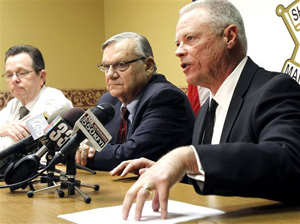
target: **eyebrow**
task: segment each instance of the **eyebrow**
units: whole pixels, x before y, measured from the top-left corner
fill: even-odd
[[[23,66],[16,66],[18,67],[14,67],[14,69],[24,69],[26,70],[29,69]],[[30,67],[30,69],[31,69],[31,68]]]

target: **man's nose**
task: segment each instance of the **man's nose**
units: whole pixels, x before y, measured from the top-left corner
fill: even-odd
[[[15,72],[14,72],[11,78],[11,81],[14,81],[19,80],[19,77],[17,73]]]
[[[185,48],[181,45],[180,44],[177,48],[176,52],[175,50],[175,55],[180,58],[180,57],[185,56],[186,56],[187,52]]]
[[[110,78],[114,78],[118,77],[118,74],[114,67],[111,65],[110,66],[107,72],[106,71],[106,75]]]

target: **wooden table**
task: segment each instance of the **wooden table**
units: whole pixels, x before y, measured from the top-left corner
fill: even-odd
[[[81,187],[82,191],[91,197],[92,201],[88,204],[84,202],[82,196],[76,192],[75,195],[68,195],[67,190],[64,190],[65,194],[65,198],[60,198],[55,190],[35,194],[33,198],[28,198],[26,190],[19,189],[12,192],[8,189],[0,189],[0,224],[11,223],[71,223],[63,219],[57,218],[58,215],[63,214],[87,210],[95,208],[120,205],[123,201],[125,193],[136,179],[134,176],[122,179],[109,176],[108,172],[99,172],[95,175],[79,170],[76,179],[83,183],[96,184],[100,184],[100,191],[95,191],[89,188]],[[201,206],[218,209],[226,212],[226,214],[191,221],[187,223],[203,223],[207,224],[224,223],[266,223],[279,224],[290,223],[300,224],[300,206],[288,206],[277,202],[260,199],[233,197],[207,196],[203,196],[196,194],[192,186],[184,184],[177,184],[171,189],[170,199],[189,203]],[[35,189],[40,189],[46,187],[46,184],[34,184]],[[6,184],[1,181],[1,185]]]

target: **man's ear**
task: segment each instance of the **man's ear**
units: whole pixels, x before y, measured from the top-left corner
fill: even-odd
[[[224,39],[226,43],[228,49],[232,49],[234,47],[237,42],[238,38],[238,27],[235,25],[229,25],[224,31]]]
[[[146,69],[146,71],[149,75],[153,73],[155,68],[155,62],[153,58],[154,57],[147,57],[149,58],[145,59]]]
[[[47,74],[45,70],[43,68],[40,72],[41,80],[40,79],[40,84],[41,86],[45,85],[46,81],[46,76]]]

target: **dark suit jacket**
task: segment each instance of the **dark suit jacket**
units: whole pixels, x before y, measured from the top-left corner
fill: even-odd
[[[187,97],[182,91],[166,80],[163,75],[154,74],[152,78],[142,94],[137,107],[135,115],[131,124],[127,142],[120,144],[116,143],[121,117],[120,111],[121,103],[117,98],[111,96],[109,91],[101,97],[98,103],[105,102],[111,103],[115,108],[115,115],[112,121],[105,126],[108,131],[112,136],[111,142],[101,152],[97,152],[93,159],[88,160],[88,167],[99,170],[111,170],[121,162],[125,160],[143,157],[156,161],[163,155],[172,149],[179,146],[191,144],[193,128],[195,117]]]
[[[249,58],[243,70],[236,87],[230,104],[221,137],[220,144],[216,145],[199,145],[199,139],[203,132],[203,121],[206,115],[208,101],[201,109],[196,119],[193,137],[193,144],[196,148],[205,173],[205,181],[203,187],[195,181],[192,181],[197,192],[203,194],[230,195],[250,197],[258,197],[282,201],[299,201],[300,191],[300,85],[287,74],[269,72],[258,66]]]

